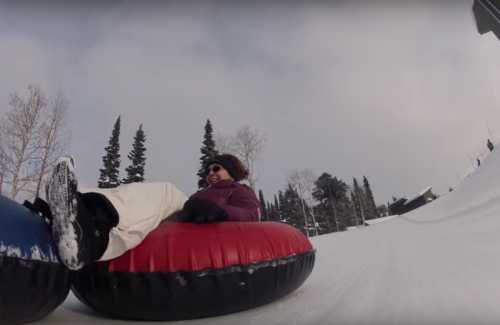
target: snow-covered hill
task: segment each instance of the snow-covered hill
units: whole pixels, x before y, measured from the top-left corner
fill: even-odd
[[[259,308],[226,316],[182,322],[189,324],[217,325],[232,324],[421,324],[500,324],[500,151],[496,151],[484,160],[480,168],[466,178],[456,190],[413,212],[361,229],[321,236],[313,239],[317,252],[317,263],[311,276],[301,288],[283,299]],[[104,319],[94,314],[70,295],[67,302],[39,324],[121,324],[127,322]]]

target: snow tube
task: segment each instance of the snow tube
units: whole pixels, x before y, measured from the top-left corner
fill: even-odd
[[[59,261],[56,253],[56,249],[53,243],[49,226],[43,221],[41,217],[23,206],[11,200],[0,195],[0,324],[17,324],[36,320],[45,317],[64,301],[68,294],[70,285],[69,272]]]
[[[244,310],[268,303],[281,297],[298,288],[310,274],[314,265],[315,251],[307,238],[298,230],[288,225],[274,222],[229,222],[199,225],[188,223],[165,222],[147,236],[140,245],[114,260],[92,264],[75,273],[72,279],[72,288],[76,296],[83,302],[98,312],[116,318],[134,320],[181,320],[220,315]]]

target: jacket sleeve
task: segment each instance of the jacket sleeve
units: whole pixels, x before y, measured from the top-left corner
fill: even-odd
[[[260,205],[259,201],[252,190],[246,186],[241,186],[230,196],[226,204],[222,205],[221,208],[225,210],[229,216],[228,221],[260,221]]]

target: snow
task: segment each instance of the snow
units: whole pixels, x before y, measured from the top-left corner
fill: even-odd
[[[431,186],[421,191],[416,195],[410,199],[407,200],[406,204],[408,204],[423,195],[430,190],[432,190],[432,186]]]
[[[51,246],[48,246],[49,255],[45,255],[40,247],[35,245],[30,247],[30,254],[23,254],[21,248],[14,245],[7,245],[0,240],[0,256],[15,257],[27,260],[43,261],[45,262],[60,263],[56,255],[52,250]]]
[[[20,250],[20,248],[13,245],[6,245],[2,242],[0,242],[0,254],[4,256],[11,257],[15,257],[22,258],[21,248]]]
[[[398,215],[392,215],[384,217],[374,219],[366,220],[365,221],[368,225],[372,225],[387,221],[392,219],[396,217],[398,217]]]
[[[500,152],[494,151],[473,174],[468,177],[453,191],[428,204],[405,215],[385,219],[383,222],[356,230],[320,236],[312,239],[317,251],[317,261],[314,271],[302,287],[282,299],[258,308],[225,316],[181,322],[185,324],[222,325],[227,324],[389,324],[399,325],[412,324],[498,324],[500,319]],[[87,324],[124,324],[129,322],[111,320],[96,315],[76,300],[73,295],[57,310],[38,324],[70,323]],[[146,322],[130,322],[136,324],[151,324]]]
[[[71,194],[70,187],[77,186],[77,182],[74,171],[73,159],[68,156],[64,156],[58,159],[57,165],[60,169],[56,168],[49,182],[48,197],[48,203],[51,209],[53,216],[53,233],[57,232],[56,239],[58,236],[57,245],[60,256],[65,265],[74,270],[81,268],[83,265],[78,259],[79,245],[78,247],[77,235],[75,227],[76,223],[77,208],[77,199]]]

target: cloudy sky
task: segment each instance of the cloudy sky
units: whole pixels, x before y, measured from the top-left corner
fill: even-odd
[[[350,183],[353,176],[369,178],[378,203],[384,203],[394,196],[413,195],[430,185],[440,194],[456,185],[478,157],[486,154],[486,140],[490,135],[495,142],[500,142],[500,43],[491,33],[481,36],[477,33],[471,10],[472,0],[429,1],[387,1],[273,2],[250,5],[206,1],[201,4],[180,5],[176,3],[109,1],[103,4],[68,5],[58,1],[43,5],[24,2],[0,1],[0,112],[6,112],[10,92],[23,93],[29,83],[39,85],[49,95],[61,90],[68,99],[70,110],[68,125],[72,133],[71,153],[76,157],[81,184],[88,186],[96,184],[102,156],[117,115],[122,115],[122,156],[126,156],[138,125],[143,122],[147,137],[147,179],[153,181],[170,180],[187,193],[194,192],[204,123],[209,117],[218,133],[229,134],[246,124],[262,132],[267,138],[266,148],[257,164],[258,184],[268,198],[284,186],[287,175],[293,170],[310,168],[318,175],[325,171]]]

